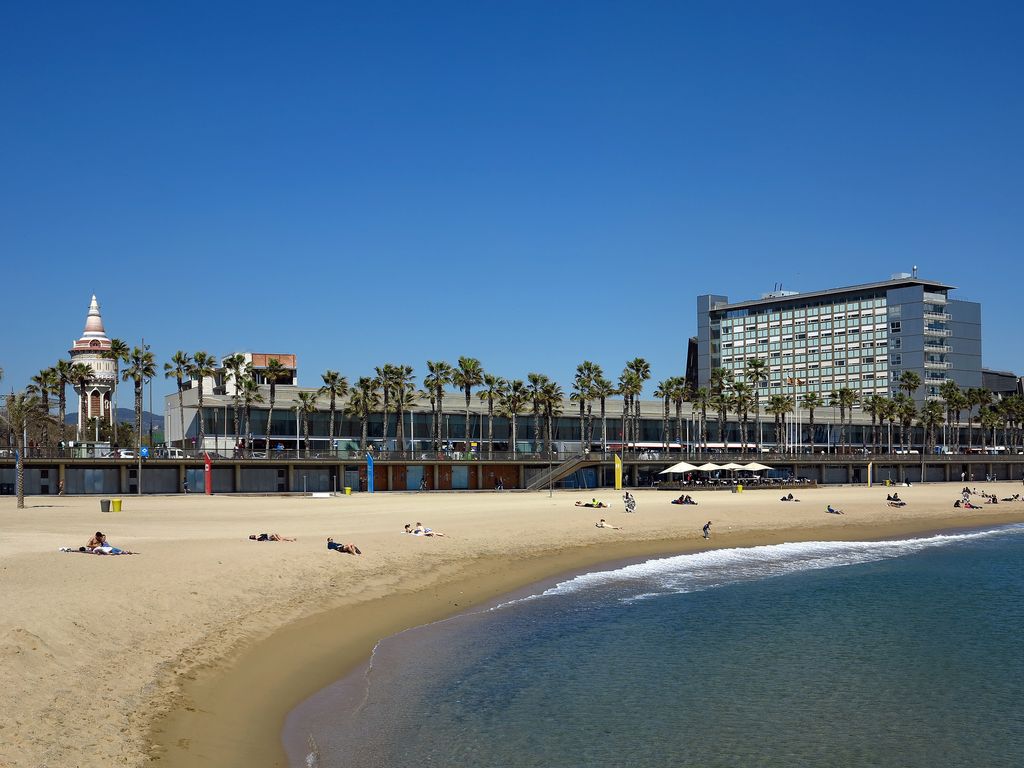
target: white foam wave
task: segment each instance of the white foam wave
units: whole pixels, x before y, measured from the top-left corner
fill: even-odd
[[[901,557],[925,550],[1010,533],[1024,532],[1024,525],[1014,525],[991,530],[957,534],[945,534],[919,538],[882,541],[813,541],[717,550],[650,560],[616,569],[582,574],[523,600],[528,600],[606,588],[630,592],[631,585],[637,592],[621,598],[625,603],[649,599],[660,595],[699,591],[737,582],[784,575],[796,572],[847,566]],[[516,600],[495,607],[500,608],[523,601]]]

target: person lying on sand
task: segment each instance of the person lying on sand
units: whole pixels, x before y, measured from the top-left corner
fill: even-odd
[[[107,555],[136,554],[133,552],[120,549],[109,544],[105,535],[98,530],[93,537],[91,537],[84,550],[94,554]]]
[[[275,533],[263,533],[259,534],[253,534],[248,537],[251,540],[262,542],[270,541],[281,542],[292,542],[296,541],[296,537],[288,537]]]
[[[608,528],[618,530],[622,527],[615,526],[606,522],[603,518],[598,521],[600,522],[595,523],[595,527],[602,528]]]
[[[780,501],[785,502],[800,502],[800,500],[794,497],[792,493],[787,494],[787,495],[780,498]]]
[[[575,502],[575,506],[579,507],[596,508],[606,508],[609,506],[602,502],[597,501],[596,499],[592,499],[592,501],[585,503],[578,501]]]
[[[333,538],[327,538],[327,546],[328,550],[332,550],[341,553],[346,553],[354,555],[362,555],[361,551],[354,543],[349,543],[341,544],[334,542]]]
[[[1020,494],[1014,494],[1011,496],[1002,498],[1001,501],[1006,502],[1012,502],[1020,500]]]
[[[969,500],[964,500],[962,501],[958,499],[954,503],[954,508],[977,509],[981,509],[981,507],[977,505],[972,504]]]
[[[405,532],[420,536],[436,536],[443,537],[445,534],[424,526],[421,522],[417,522],[414,529],[413,527],[410,531],[410,525],[406,523]]]
[[[829,505],[828,504],[826,511],[827,513],[832,514],[845,514],[842,510],[835,509]]]

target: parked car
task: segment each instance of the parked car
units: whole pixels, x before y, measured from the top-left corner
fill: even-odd
[[[103,458],[122,459],[135,459],[136,457],[134,450],[128,449],[114,449],[103,456]]]

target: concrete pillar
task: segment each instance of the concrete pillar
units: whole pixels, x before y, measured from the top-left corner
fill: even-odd
[[[184,483],[186,476],[186,466],[183,462],[177,465],[178,471],[178,490],[183,492]],[[236,490],[240,490],[237,487]]]
[[[432,469],[432,473],[433,479],[432,488],[436,490],[439,488],[440,476],[440,465],[434,462]]]
[[[847,484],[853,484],[853,464],[847,464]]]
[[[64,491],[66,465],[62,462],[63,463],[58,464],[58,483],[57,487],[59,495],[63,495]]]
[[[386,469],[386,489],[389,491],[393,490],[393,467],[389,464]]]
[[[520,464],[518,471],[518,488],[525,488],[525,466]]]
[[[902,484],[905,480],[904,464],[900,462],[897,466],[898,472],[897,476],[898,478],[898,482]]]
[[[128,467],[123,464],[119,466],[119,493],[124,494],[128,494]]]
[[[482,490],[484,486],[484,475],[483,468],[482,464],[477,464],[477,489]]]
[[[286,492],[292,492],[295,490],[294,485],[294,464],[288,464],[286,470]]]
[[[234,471],[234,491],[237,493],[241,491],[241,462],[236,462],[233,467]]]

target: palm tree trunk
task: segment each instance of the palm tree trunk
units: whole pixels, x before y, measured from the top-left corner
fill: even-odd
[[[335,434],[336,399],[336,395],[332,388],[330,399],[329,433],[329,447],[333,450]]]
[[[488,459],[493,458],[493,400],[489,398],[488,401]]]
[[[183,403],[183,394],[182,381],[179,379],[177,383],[178,387],[177,389],[178,395],[180,421],[181,423],[181,446],[184,451],[186,447],[185,422]]]
[[[466,386],[465,391],[465,445],[464,450],[467,454],[470,450],[471,434],[472,434],[470,421],[471,419],[470,405],[471,399],[471,388]]]
[[[309,427],[309,416],[305,412],[303,415],[303,428],[305,444],[305,454],[306,458],[309,458],[310,452]]]
[[[203,411],[204,399],[203,377],[200,375],[198,385],[198,407],[199,429],[199,436],[198,445],[200,450],[204,450],[205,436],[205,423]]]
[[[266,432],[265,458],[269,459],[271,455],[271,440],[272,418],[276,395],[276,389],[273,381],[271,381],[270,388]]]
[[[141,377],[136,377],[134,382],[135,406],[136,433],[135,442],[135,451],[137,457],[141,455],[142,425],[143,391],[143,381]],[[116,421],[115,419],[114,434],[116,440]]]

